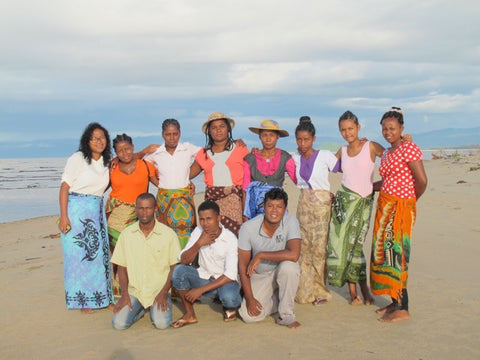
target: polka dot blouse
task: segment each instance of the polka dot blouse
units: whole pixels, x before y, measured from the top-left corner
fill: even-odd
[[[412,161],[422,160],[422,153],[416,144],[410,142],[406,142],[401,145],[392,153],[387,149],[382,156],[379,172],[384,181],[381,190],[389,194],[402,198],[415,198],[415,193],[414,180],[407,164]]]

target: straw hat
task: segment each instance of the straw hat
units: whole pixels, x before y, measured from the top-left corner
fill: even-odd
[[[226,116],[224,113],[220,112],[213,112],[209,117],[207,121],[202,125],[202,133],[203,131],[206,135],[206,130],[208,125],[211,121],[224,119],[225,120],[229,121],[232,131],[235,125],[235,121],[232,119]]]
[[[272,120],[267,119],[262,121],[260,127],[249,127],[249,130],[256,134],[260,134],[260,130],[269,130],[278,132],[279,136],[281,137],[285,137],[289,136],[289,135],[288,131],[281,129],[280,128],[277,122],[273,120]]]

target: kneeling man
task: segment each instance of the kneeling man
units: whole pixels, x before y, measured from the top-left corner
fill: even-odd
[[[208,200],[199,205],[198,211],[199,225],[193,232],[186,246],[180,255],[180,264],[175,267],[172,278],[172,283],[181,299],[185,309],[185,313],[182,318],[173,323],[171,327],[178,328],[188,324],[192,324],[198,321],[195,314],[193,305],[202,295],[213,299],[218,297],[223,306],[224,321],[231,321],[236,319],[236,312],[241,303],[239,285],[237,281],[238,271],[238,255],[237,251],[238,243],[236,236],[230,231],[222,226],[220,222],[220,211],[218,206],[215,202]],[[198,269],[191,266],[198,254]]]
[[[171,278],[174,266],[178,263],[178,256],[180,249],[178,238],[173,230],[155,220],[156,200],[152,194],[145,193],[138,196],[136,203],[136,213],[139,221],[125,228],[120,235],[112,256],[111,262],[118,265],[118,273],[121,292],[121,297],[114,307],[112,325],[115,329],[124,330],[143,317],[146,308],[150,308],[151,321],[156,328],[163,329],[169,327],[172,321],[172,306],[169,291],[171,287]]]
[[[288,196],[282,189],[276,188],[265,193],[264,208],[264,213],[244,223],[240,229],[239,238],[239,271],[244,297],[239,313],[243,320],[247,323],[262,321],[265,317],[278,311],[277,324],[286,326],[290,328],[298,328],[301,324],[296,321],[294,310],[294,301],[299,282],[300,268],[298,263],[301,247],[301,238],[298,220],[294,216],[285,215],[288,201]]]

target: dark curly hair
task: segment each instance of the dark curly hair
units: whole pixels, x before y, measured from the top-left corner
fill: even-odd
[[[283,189],[279,188],[273,188],[266,192],[265,195],[264,202],[264,206],[268,200],[283,200],[286,208],[288,204],[288,195]]]
[[[228,151],[232,149],[234,142],[233,136],[232,133],[232,129],[229,121],[225,119],[222,119],[225,123],[227,127],[228,133],[227,141],[225,145],[225,151]],[[206,146],[204,147],[204,151],[206,158],[207,156],[207,151],[212,149],[214,142],[213,138],[210,134],[210,126],[212,122],[211,120],[207,125],[206,128]]]
[[[113,147],[116,153],[116,146],[121,142],[126,142],[130,144],[131,145],[133,145],[133,142],[131,137],[124,133],[122,134],[120,136],[120,134],[115,137],[113,141]]]
[[[112,156],[112,152],[110,144],[110,137],[108,132],[103,126],[96,122],[91,122],[93,123],[88,124],[83,133],[81,137],[79,146],[78,151],[81,151],[85,159],[91,164],[92,156],[92,152],[89,143],[91,139],[94,130],[99,129],[103,131],[106,139],[106,146],[104,150],[101,155],[103,156],[103,163],[105,167],[109,166]]]

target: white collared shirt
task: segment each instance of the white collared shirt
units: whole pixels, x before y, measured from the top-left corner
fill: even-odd
[[[202,246],[199,251],[199,266],[198,270],[199,276],[203,279],[208,279],[213,276],[216,279],[223,275],[232,280],[237,280],[238,270],[238,241],[235,235],[229,230],[220,225],[222,227],[222,231],[218,238],[210,245]],[[202,226],[197,226],[193,232],[187,244],[180,254],[179,259],[181,258],[182,253],[191,248],[199,239],[203,231]]]
[[[197,153],[202,148],[186,142],[184,143],[178,143],[178,144],[173,155],[167,151],[164,145],[162,145],[153,153],[145,157],[145,160],[149,161],[154,164],[154,165],[159,172],[159,188],[168,189],[175,189],[188,187],[189,181],[189,173],[190,167]]]

